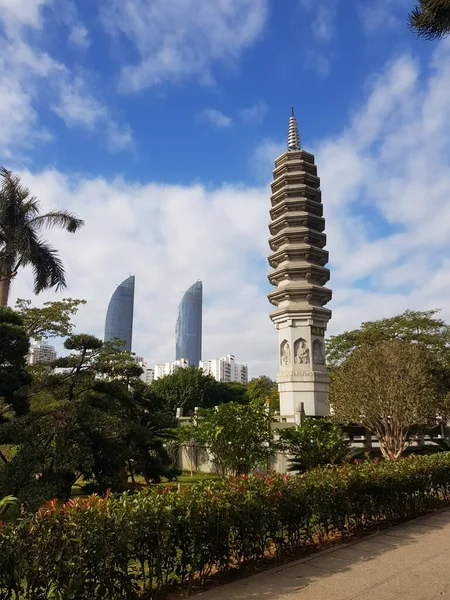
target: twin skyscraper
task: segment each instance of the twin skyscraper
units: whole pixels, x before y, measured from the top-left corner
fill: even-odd
[[[191,366],[199,367],[202,351],[202,320],[203,286],[201,281],[196,281],[183,295],[179,307],[175,333],[176,337],[175,347],[176,351],[175,360],[187,359]],[[109,303],[106,316],[104,337],[105,341],[117,338],[125,342],[124,350],[131,351],[132,345],[135,284],[135,276],[130,276],[117,287],[112,296]]]

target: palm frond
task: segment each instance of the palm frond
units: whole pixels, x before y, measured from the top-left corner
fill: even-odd
[[[56,250],[50,246],[42,239],[36,239],[31,245],[29,258],[27,262],[32,265],[34,277],[34,292],[37,294],[47,289],[55,287],[56,291],[66,287],[65,272],[62,261],[59,257]]]
[[[66,230],[71,233],[74,233],[84,225],[84,221],[78,218],[73,214],[67,211],[52,211],[42,215],[40,215],[29,220],[27,224],[39,229],[45,227],[49,229],[55,227],[59,227]]]
[[[418,0],[418,5],[409,13],[408,23],[410,30],[418,35],[418,36],[430,41],[443,38],[450,34],[450,0]]]
[[[14,276],[19,266],[29,265],[33,268],[34,276],[34,292],[38,293],[54,286],[57,290],[66,287],[65,274],[63,264],[55,249],[48,245],[46,241],[40,238],[39,233],[44,227],[48,228],[59,227],[73,233],[83,226],[84,222],[68,211],[51,211],[45,214],[39,214],[40,205],[35,197],[31,196],[29,189],[21,184],[20,178],[4,167],[0,167],[0,273],[9,277]]]

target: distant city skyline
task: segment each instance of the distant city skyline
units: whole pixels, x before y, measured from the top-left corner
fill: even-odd
[[[198,367],[201,360],[202,350],[202,316],[203,294],[203,286],[202,281],[198,280],[185,292],[179,304],[178,315],[175,330],[175,360],[187,359],[189,365]]]
[[[132,347],[133,325],[134,302],[135,286],[135,276],[130,276],[118,285],[111,297],[107,310],[105,322],[104,339],[106,342],[116,337],[126,343],[122,349],[131,351]]]

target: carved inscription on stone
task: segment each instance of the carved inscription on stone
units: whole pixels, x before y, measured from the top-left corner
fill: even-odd
[[[317,336],[324,337],[325,331],[323,328],[315,327],[311,327],[311,334]]]
[[[306,340],[300,337],[294,344],[294,364],[310,364],[310,358],[309,351]]]
[[[318,339],[315,339],[313,343],[313,361],[314,363],[319,365],[323,365],[325,362],[323,347],[322,341]]]
[[[289,344],[287,340],[284,340],[281,345],[280,348],[280,365],[283,366],[287,366],[291,364],[291,352]]]

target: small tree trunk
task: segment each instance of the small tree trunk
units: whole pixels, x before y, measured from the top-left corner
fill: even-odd
[[[130,475],[133,484],[137,483],[135,481],[135,480],[133,468],[130,460],[129,459],[128,463]]]
[[[5,464],[9,464],[7,459],[6,457],[0,449],[0,458]]]
[[[7,306],[8,302],[9,293],[11,284],[11,280],[9,277],[5,277],[0,280],[0,305],[3,306]]]

